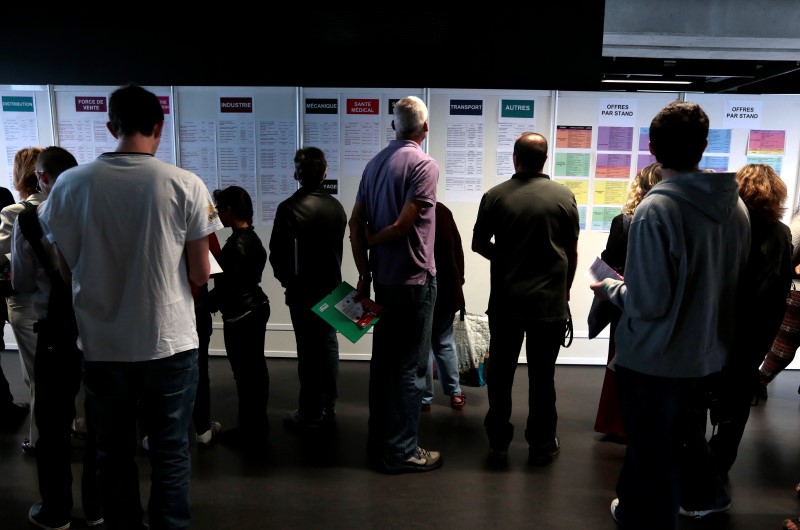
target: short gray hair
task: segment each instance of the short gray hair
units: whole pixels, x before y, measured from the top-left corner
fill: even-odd
[[[422,133],[424,124],[428,119],[428,110],[424,102],[419,98],[415,96],[407,96],[397,101],[393,112],[396,135],[398,139],[407,139],[418,135]]]

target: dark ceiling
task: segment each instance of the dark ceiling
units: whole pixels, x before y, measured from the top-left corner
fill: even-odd
[[[458,11],[395,10],[323,9],[290,6],[278,17],[239,16],[235,21],[222,15],[137,13],[113,24],[71,17],[20,18],[7,16],[0,23],[0,84],[115,85],[133,81],[144,85],[211,86],[265,86],[506,89],[606,91],[611,90],[655,90],[732,93],[800,93],[800,62],[728,61],[616,58],[602,57],[604,1],[591,1],[579,9],[568,1],[546,6],[484,9],[469,12],[466,7]],[[692,85],[612,85],[601,82],[603,78],[620,77],[634,78],[635,74],[690,80]]]
[[[691,85],[650,85],[633,83],[622,85],[603,83],[605,91],[613,85],[614,89],[635,90],[657,89],[675,91],[716,93],[777,94],[787,93],[800,94],[800,61],[713,60],[701,59],[667,59],[615,57],[602,57],[602,77],[606,79],[653,80],[671,80],[690,81]]]

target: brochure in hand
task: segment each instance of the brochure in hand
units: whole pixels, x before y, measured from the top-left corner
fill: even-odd
[[[312,311],[322,318],[353,343],[357,342],[373,325],[379,321],[382,307],[369,298],[357,300],[358,291],[346,282],[342,282],[337,288],[312,307]]]

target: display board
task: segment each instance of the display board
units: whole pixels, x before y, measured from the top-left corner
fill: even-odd
[[[2,125],[2,134],[0,134],[0,149],[2,153],[0,160],[0,186],[5,187],[12,191],[16,199],[20,199],[12,180],[13,162],[16,152],[27,147],[53,144],[53,136],[51,95],[48,86],[40,86],[0,85],[0,125]]]
[[[700,103],[711,118],[711,135],[701,168],[733,172],[746,163],[760,162],[772,165],[785,181],[790,193],[785,222],[798,203],[798,159],[800,155],[800,129],[791,119],[800,113],[800,95],[751,95],[443,89],[396,89],[272,87],[147,87],[160,97],[168,121],[157,157],[197,173],[211,191],[234,184],[246,188],[254,199],[254,226],[265,247],[269,245],[276,206],[295,191],[293,155],[299,146],[316,146],[324,150],[329,166],[326,187],[342,204],[349,218],[364,165],[395,136],[391,126],[393,103],[410,94],[426,100],[430,110],[430,133],[423,146],[440,164],[438,199],[451,208],[462,239],[466,265],[465,295],[468,312],[483,313],[489,297],[489,262],[471,250],[472,231],[482,193],[513,175],[511,155],[515,138],[524,131],[540,132],[548,139],[550,150],[545,172],[575,193],[580,212],[579,262],[570,302],[574,325],[574,344],[560,353],[559,363],[605,364],[609,329],[589,341],[586,320],[592,299],[588,268],[605,247],[611,220],[620,211],[633,175],[654,159],[648,149],[648,127],[654,115],[671,100],[684,99]],[[108,96],[116,87],[78,86],[0,86],[3,160],[0,164],[0,182],[10,186],[12,156],[21,146],[58,144],[70,150],[82,164],[117,145],[106,128]],[[261,283],[271,302],[266,344],[267,356],[295,357],[295,339],[283,292],[268,263]],[[355,344],[340,340],[341,359],[369,359],[371,348],[371,332]],[[358,276],[346,236],[342,270],[343,280],[352,282]],[[220,316],[216,314],[211,353],[224,353]],[[226,228],[217,235],[223,245],[230,232]],[[14,348],[14,338],[7,329],[6,342]]]

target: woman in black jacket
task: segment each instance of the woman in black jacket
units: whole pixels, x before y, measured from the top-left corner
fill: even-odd
[[[214,276],[214,288],[209,292],[210,304],[214,312],[221,311],[223,320],[223,332],[226,351],[236,383],[239,400],[238,420],[239,428],[224,433],[221,440],[251,446],[264,440],[268,432],[267,406],[269,391],[269,375],[265,355],[265,339],[266,325],[270,315],[269,299],[260,286],[263,271],[267,261],[267,252],[252,225],[253,213],[252,201],[247,191],[237,186],[231,186],[213,193],[220,219],[225,227],[232,227],[232,233],[221,249],[218,260],[223,272]]]

